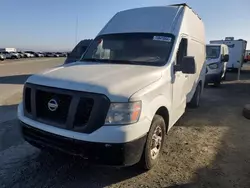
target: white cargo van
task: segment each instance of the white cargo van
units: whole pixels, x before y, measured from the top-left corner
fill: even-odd
[[[190,107],[198,107],[205,80],[205,35],[203,22],[193,10],[184,4],[171,6],[139,8],[119,12],[110,20],[93,41],[79,62],[65,65],[31,76],[25,84],[23,101],[18,108],[18,117],[21,123],[23,136],[29,143],[40,148],[52,148],[85,158],[92,162],[117,166],[130,166],[140,161],[146,169],[152,168],[158,160],[164,143],[165,135],[168,131],[183,114],[188,103]]]
[[[226,79],[227,64],[229,60],[229,53],[228,46],[223,44],[207,44],[206,47],[206,63],[207,67],[206,76],[206,83],[214,83],[215,86],[219,86],[221,83],[221,81]]]
[[[235,41],[234,37],[226,37],[225,40],[216,40],[210,41],[210,44],[224,44],[228,46],[229,50],[229,54],[230,58],[228,63],[227,64],[227,69],[233,69],[231,70],[237,69],[242,67],[245,53],[246,48],[247,44],[247,42],[248,41],[240,39],[236,40]]]

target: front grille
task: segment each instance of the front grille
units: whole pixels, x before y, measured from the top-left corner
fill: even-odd
[[[26,109],[28,113],[31,113],[31,88],[25,88],[24,93],[25,97],[24,104]]]
[[[81,98],[78,104],[77,109],[74,120],[74,125],[75,127],[79,127],[86,124],[88,122],[92,109],[94,103],[93,99],[89,98]]]
[[[61,124],[65,124],[67,119],[69,109],[72,97],[68,95],[54,93],[45,91],[37,90],[36,93],[36,100],[37,118],[43,119],[47,121],[50,121]],[[58,106],[58,108],[57,109],[53,108],[50,109],[49,106],[49,102],[53,100],[56,101]]]
[[[24,89],[24,114],[25,116],[34,120],[45,124],[62,128],[79,132],[87,133],[91,133],[99,128],[104,125],[106,116],[109,108],[110,102],[106,96],[99,94],[76,91],[42,86],[26,83]]]

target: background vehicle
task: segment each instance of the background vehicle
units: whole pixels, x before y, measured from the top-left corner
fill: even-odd
[[[45,57],[55,57],[55,53],[49,52],[45,52],[44,55],[45,53]]]
[[[230,69],[235,70],[242,67],[245,53],[246,48],[247,44],[247,42],[248,41],[240,39],[236,40],[235,41],[234,37],[226,37],[225,40],[216,40],[210,41],[210,44],[224,44],[228,46],[229,50],[229,54],[230,58],[228,63],[227,64],[227,68]]]
[[[88,40],[84,40],[80,41],[68,55],[64,63],[65,64],[71,63],[76,61],[79,60],[86,50],[87,48],[93,40],[91,39],[86,39]]]
[[[249,62],[250,60],[250,50],[246,50],[244,60],[244,62]]]
[[[40,52],[35,52],[35,57],[44,57],[44,54]]]
[[[0,60],[3,61],[6,59],[6,56],[0,52]]]
[[[227,64],[229,60],[229,51],[227,45],[221,44],[209,44],[207,45],[206,46],[206,63],[207,67],[206,78],[206,83],[214,83],[215,86],[219,86],[222,80],[225,80],[226,76]]]
[[[138,8],[119,12],[107,23],[86,51],[80,61],[84,62],[68,64],[40,74],[29,77],[24,87],[24,98],[18,109],[18,117],[20,121],[24,138],[29,142],[37,147],[58,149],[65,152],[81,156],[97,163],[119,166],[128,166],[140,162],[147,169],[151,169],[157,162],[161,154],[166,133],[184,113],[186,106],[198,108],[205,80],[205,34],[203,22],[195,12],[185,4],[171,6]]]
[[[5,55],[6,59],[14,59],[16,57],[12,55],[12,53],[4,51],[5,52],[0,52]]]
[[[26,54],[29,54],[30,57],[39,57],[37,53],[33,51],[25,51]]]
[[[64,56],[63,53],[59,52],[57,52],[55,53],[56,57],[63,57]]]
[[[17,52],[21,58],[23,58],[27,57],[24,52],[19,52],[21,51]]]
[[[19,59],[20,58],[20,54],[17,52],[9,52],[11,55],[13,60],[14,59]]]
[[[27,58],[35,57],[34,56],[34,54],[30,53],[27,51],[24,52],[24,53]]]

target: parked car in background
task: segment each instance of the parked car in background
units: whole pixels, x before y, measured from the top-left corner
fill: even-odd
[[[60,53],[56,53],[58,52],[52,54],[54,54],[54,57],[60,57]]]
[[[2,61],[6,59],[6,56],[0,52],[0,60]]]
[[[69,54],[68,54],[66,59],[64,63],[65,64],[71,63],[76,61],[79,60],[86,50],[90,44],[93,40],[91,39],[85,39],[87,40],[83,40],[79,42]]]
[[[28,59],[29,58],[34,57],[34,54],[30,53],[25,51],[24,53]]]
[[[38,57],[36,53],[37,52],[31,51],[26,51],[24,52],[30,54],[30,57]]]
[[[250,60],[250,50],[246,50],[244,58],[244,62],[249,62]]]
[[[206,75],[206,84],[211,83],[212,83],[216,86],[219,86],[221,83],[221,81],[226,79],[227,64],[229,60],[229,50],[227,45],[223,44],[207,44],[206,47],[206,64],[207,68]]]
[[[64,57],[64,54],[60,52],[58,52],[54,53],[58,56],[56,57]]]
[[[67,52],[64,52],[62,53],[63,57],[67,57],[68,52],[67,54]]]
[[[17,59],[21,58],[20,54],[17,52],[9,52],[12,56],[13,59]]]
[[[49,52],[45,52],[45,57],[55,57],[55,53]]]
[[[34,52],[35,57],[44,57],[44,54],[40,52]]]
[[[17,53],[19,54],[20,58],[24,58],[27,57],[24,52],[18,51]]]
[[[3,51],[5,52],[0,52],[5,55],[6,59],[15,59],[17,57],[14,55],[10,52]]]

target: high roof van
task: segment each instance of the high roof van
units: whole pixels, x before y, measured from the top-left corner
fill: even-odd
[[[223,44],[207,44],[206,47],[206,63],[207,67],[206,76],[206,83],[212,83],[216,86],[220,86],[221,82],[221,81],[226,79],[227,65],[228,62],[230,58],[229,55],[229,50],[227,45]]]
[[[18,108],[18,114],[24,139],[34,146],[44,149],[49,148],[80,156],[95,163],[116,166],[129,166],[141,162],[146,169],[151,169],[157,162],[162,152],[166,134],[170,129],[183,114],[187,105],[195,109],[199,106],[205,80],[205,32],[202,20],[190,7],[184,4],[159,7],[153,7],[139,8],[118,12],[104,27],[96,37],[82,57],[78,62],[61,66],[29,77],[24,86],[24,97]]]

